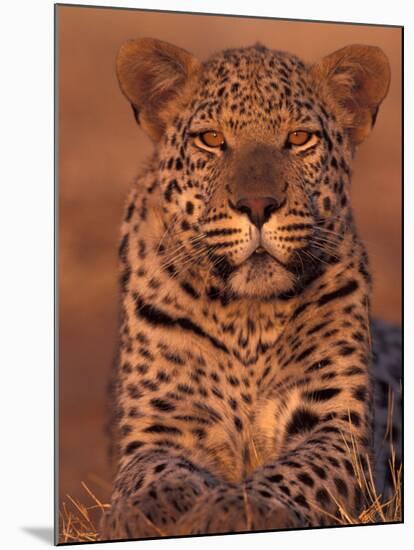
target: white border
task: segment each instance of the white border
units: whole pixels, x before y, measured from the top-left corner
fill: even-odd
[[[3,3],[0,18],[1,92],[0,219],[1,229],[0,340],[0,364],[2,376],[1,417],[2,421],[1,444],[1,546],[8,549],[45,547],[48,543],[24,529],[43,529],[52,526],[53,514],[52,480],[53,466],[53,151],[53,2],[49,0],[21,1]],[[412,41],[413,23],[409,10],[410,3],[403,0],[364,2],[353,0],[334,2],[319,0],[273,3],[268,0],[192,0],[86,1],[82,4],[199,12],[222,13],[305,19],[405,25],[406,59],[414,49]],[[144,544],[146,549],[184,548],[205,548],[212,543],[228,548],[239,546],[246,548],[254,544],[267,548],[290,547],[349,549],[350,545],[390,550],[395,544],[400,548],[409,547],[407,541],[414,538],[412,515],[412,441],[406,428],[405,496],[406,510],[406,525],[250,535],[128,543],[128,548]],[[405,273],[407,282],[413,278],[413,260],[407,248],[413,236],[412,187],[405,185]],[[412,383],[411,369],[412,349],[407,342],[405,362],[406,427],[413,418],[411,393]],[[414,332],[410,314],[413,303],[413,292],[408,284],[405,290],[405,329],[408,341]],[[411,102],[405,101],[405,151],[412,152],[411,133],[412,111]],[[405,98],[413,98],[412,73],[405,62]],[[405,181],[413,183],[412,160],[405,158]],[[111,549],[124,547],[113,543]]]

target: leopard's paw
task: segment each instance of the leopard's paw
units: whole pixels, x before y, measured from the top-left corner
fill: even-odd
[[[282,529],[288,529],[299,527],[299,522],[295,515],[283,504],[270,494],[264,495],[258,492],[248,491],[243,488],[224,487],[216,490],[206,497],[200,499],[192,510],[187,513],[176,523],[176,535],[249,532],[254,531]]]

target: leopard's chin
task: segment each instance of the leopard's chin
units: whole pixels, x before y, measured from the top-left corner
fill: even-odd
[[[257,299],[268,299],[293,289],[297,278],[278,260],[264,250],[258,249],[233,272],[228,282],[230,288],[233,293],[241,297]]]

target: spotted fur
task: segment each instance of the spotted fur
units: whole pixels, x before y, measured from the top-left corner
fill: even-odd
[[[307,65],[293,55],[257,46],[220,52],[202,64],[183,50],[156,40],[142,39],[124,44],[118,59],[118,78],[137,119],[156,144],[153,156],[132,187],[127,201],[119,251],[121,298],[120,349],[114,382],[118,462],[111,505],[103,524],[102,538],[132,538],[199,533],[216,533],[326,525],[333,524],[340,504],[354,515],[365,505],[348,450],[356,445],[356,455],[366,473],[372,460],[374,387],[379,420],[375,437],[378,449],[384,437],[388,387],[397,395],[393,422],[399,420],[400,349],[398,331],[377,323],[370,329],[370,272],[367,253],[357,234],[350,204],[351,165],[356,146],[368,135],[389,86],[389,66],[384,54],[375,47],[351,46],[329,55],[316,65]],[[200,146],[200,135],[211,130],[222,132],[226,140],[217,149]],[[310,134],[311,140],[300,147],[289,144],[288,135],[302,128]],[[386,457],[378,454],[378,477],[383,476]],[[264,206],[255,218],[251,211],[256,204]],[[398,446],[399,433],[394,429],[394,443]]]

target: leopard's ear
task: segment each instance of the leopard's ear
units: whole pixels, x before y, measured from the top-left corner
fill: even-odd
[[[135,118],[154,141],[158,141],[162,135],[167,123],[190,96],[196,82],[201,66],[197,59],[189,53],[182,49],[162,41],[149,38],[143,38],[128,41],[122,45],[118,54],[116,66],[120,88],[133,107]]]
[[[362,45],[350,45],[334,52],[326,57],[311,69],[315,83],[334,112],[339,121],[348,132],[354,145],[361,143],[369,134],[374,125],[380,104],[386,96],[390,85],[390,67],[388,59],[382,50],[378,47]]]

